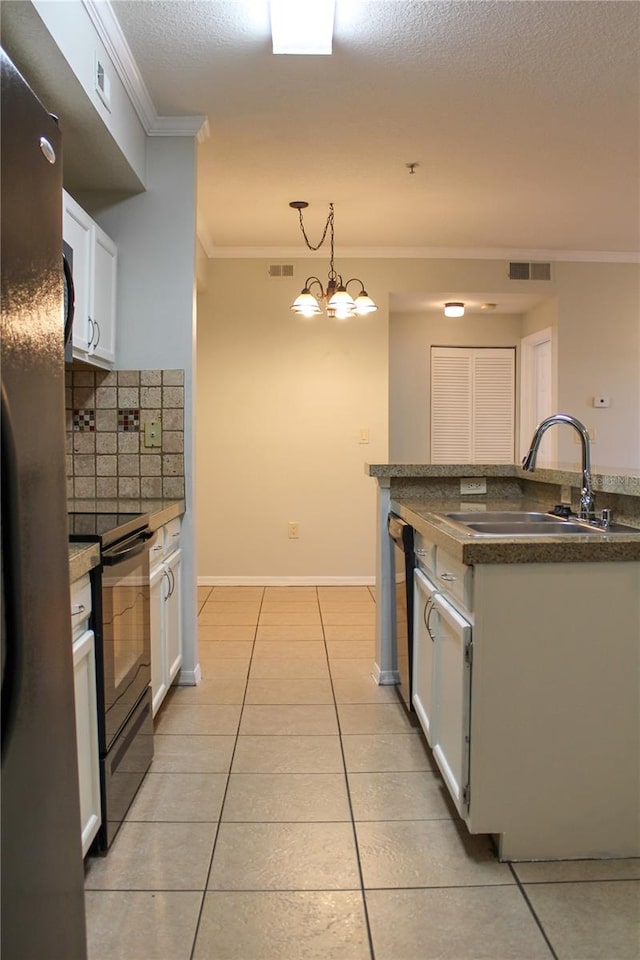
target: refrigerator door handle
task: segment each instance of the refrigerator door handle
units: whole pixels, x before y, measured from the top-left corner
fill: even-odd
[[[18,476],[15,438],[10,408],[3,384],[0,388],[1,400],[1,459],[2,467],[1,490],[2,592],[2,671],[0,747],[3,762],[10,741],[20,694],[21,678],[21,617],[22,605],[20,577],[20,560],[17,540]]]
[[[64,345],[66,346],[71,340],[75,307],[75,290],[72,270],[68,260],[63,252],[63,267],[65,282],[65,289],[66,311],[64,331]]]

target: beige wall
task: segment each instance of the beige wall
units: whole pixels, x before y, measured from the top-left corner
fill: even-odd
[[[596,432],[592,452],[594,465],[640,469],[640,269],[637,265],[561,263],[556,270],[558,301],[559,406],[563,411],[572,413]],[[575,459],[578,448],[567,430],[560,439],[559,460]],[[608,409],[593,409],[592,400],[597,393],[609,396],[612,404]]]
[[[268,279],[266,260],[208,260],[198,302],[198,467],[196,490],[199,522],[198,579],[281,579],[289,581],[372,578],[374,572],[375,482],[364,475],[365,462],[428,459],[428,344],[437,342],[519,344],[520,337],[549,325],[557,327],[558,403],[562,409],[590,421],[590,414],[604,415],[594,450],[595,464],[640,466],[640,343],[638,333],[638,266],[629,264],[555,263],[553,282],[509,282],[504,261],[465,260],[340,260],[336,263],[345,276],[361,276],[380,309],[370,318],[338,323],[321,318],[310,322],[296,318],[288,308],[309,273],[326,274],[326,260],[294,260],[295,279]],[[389,294],[407,292],[448,295],[464,289],[468,296],[490,300],[492,293],[539,293],[545,304],[525,315],[465,317],[464,325],[455,328],[434,314],[424,320],[406,315],[389,318]],[[609,412],[589,407],[594,392],[608,392],[613,400]],[[567,435],[564,459],[578,465],[579,449]],[[300,523],[300,540],[287,538],[287,521]],[[370,445],[358,444],[361,428],[370,430]]]
[[[366,320],[337,323],[325,318],[309,322],[296,317],[288,308],[302,286],[299,280],[268,279],[266,260],[210,261],[207,290],[200,294],[198,325],[198,453],[199,577],[268,578],[373,577],[374,566],[376,484],[365,475],[365,461],[387,460],[387,317],[383,309]],[[289,520],[299,523],[300,539],[291,541],[286,533]],[[359,430],[369,429],[370,444],[359,444]],[[295,274],[312,272],[305,263]]]

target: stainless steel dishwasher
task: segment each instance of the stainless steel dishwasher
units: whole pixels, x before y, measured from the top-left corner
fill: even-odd
[[[415,564],[414,549],[414,532],[413,527],[391,512],[388,516],[388,532],[393,544],[393,564],[392,575],[395,586],[394,609],[394,627],[397,655],[397,666],[400,678],[397,689],[407,710],[413,713],[412,696],[413,612],[413,572]]]

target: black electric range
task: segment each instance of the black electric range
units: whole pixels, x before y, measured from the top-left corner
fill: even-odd
[[[93,852],[105,853],[112,842],[153,758],[153,729],[150,681],[150,640],[151,634],[149,544],[151,536],[148,514],[138,512],[96,511],[68,513],[70,542],[92,541],[100,544],[101,564],[92,573],[94,607],[92,617],[96,646],[96,675],[102,811],[102,824],[92,848]]]

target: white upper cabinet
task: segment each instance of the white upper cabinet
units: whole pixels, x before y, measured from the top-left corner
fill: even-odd
[[[75,307],[73,327],[73,357],[101,367],[110,368],[115,362],[115,312],[116,290],[117,252],[115,244],[71,196],[63,192],[63,238],[72,250],[72,269],[75,292]]]

